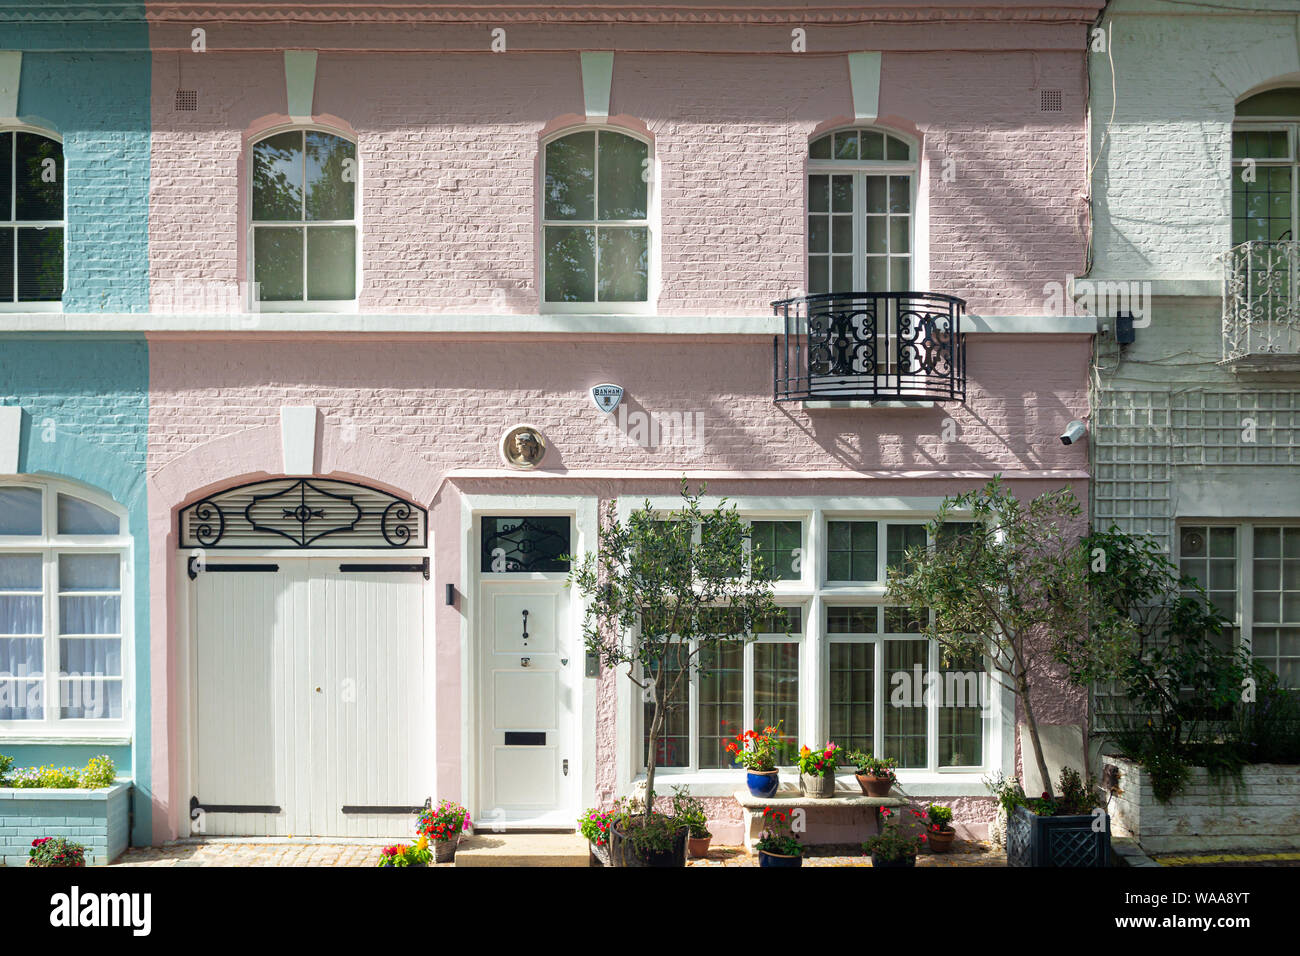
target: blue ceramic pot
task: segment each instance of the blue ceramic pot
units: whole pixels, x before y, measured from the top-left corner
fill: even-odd
[[[772,854],[765,851],[759,850],[759,867],[802,867],[802,854],[797,854],[788,856]]]
[[[761,798],[771,797],[775,794],[779,786],[779,774],[776,770],[760,772],[747,771],[746,782],[751,795]]]

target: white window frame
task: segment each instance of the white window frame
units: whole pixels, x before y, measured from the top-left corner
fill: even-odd
[[[16,213],[16,198],[17,178],[15,174],[17,135],[11,139],[10,155],[0,158],[0,162],[9,163],[11,172],[11,185],[9,195],[0,199],[0,203],[5,203],[6,217],[0,217],[0,229],[13,230],[15,237],[13,254],[14,288],[3,293],[6,297],[17,293],[17,232],[19,228],[45,228],[54,227],[63,229],[63,278],[59,299],[55,301],[36,302],[17,299],[11,301],[6,298],[0,301],[0,313],[63,312],[63,299],[67,293],[67,265],[68,245],[67,208],[68,199],[67,176],[68,165],[66,155],[62,158],[64,217],[60,220],[23,221],[7,218],[10,211]],[[0,133],[29,133],[43,137],[59,144],[61,151],[64,145],[63,138],[50,130],[22,124],[0,126]]]
[[[1300,241],[1300,117],[1280,117],[1276,119],[1252,116],[1248,120],[1234,121],[1231,132],[1274,132],[1281,131],[1287,134],[1288,158],[1257,158],[1253,159],[1257,172],[1274,168],[1289,168],[1291,172],[1291,240],[1252,240],[1257,241]],[[1233,179],[1230,185],[1230,201],[1245,161],[1234,157],[1230,159]],[[1236,217],[1229,209],[1229,229]],[[1231,246],[1239,246],[1234,237]]]
[[[742,647],[743,698],[742,703],[743,722],[745,727],[755,727],[755,662],[754,645],[759,643],[778,644],[795,644],[798,648],[798,661],[801,688],[798,703],[800,726],[804,723],[805,702],[802,695],[803,671],[806,655],[807,608],[803,603],[781,604],[782,609],[795,609],[800,611],[802,628],[796,633],[764,632],[756,634],[752,641],[746,641]],[[735,772],[728,768],[700,768],[700,748],[701,670],[692,658],[686,687],[689,729],[688,734],[689,757],[687,767],[656,766],[656,775],[666,777],[691,777],[703,774]],[[638,722],[640,745],[637,754],[644,772],[644,740],[645,732],[643,708],[641,718]],[[798,729],[783,728],[785,734],[799,741]],[[691,642],[693,651],[697,642]]]
[[[829,644],[825,609],[826,605],[888,605],[885,581],[847,586],[825,581],[824,551],[828,520],[876,520],[880,542],[887,542],[887,524],[928,524],[944,502],[942,497],[878,497],[864,498],[728,496],[744,520],[802,520],[804,559],[801,580],[772,582],[775,603],[802,608],[798,742],[804,744],[825,742],[829,731]],[[1008,775],[1014,774],[1014,695],[995,679],[988,680],[991,699],[984,721],[983,762],[979,767],[938,767],[938,707],[931,707],[927,717],[928,767],[899,770],[899,781],[915,796],[988,795],[983,777],[997,769]],[[644,721],[640,691],[619,673],[619,788],[625,793],[644,772]],[[742,769],[698,769],[697,698],[692,694],[691,768],[656,768],[669,785],[682,785],[701,796],[728,796],[744,786]],[[646,495],[620,495],[616,511],[623,522],[645,503]],[[667,515],[682,506],[680,497],[650,495],[650,507]],[[752,717],[752,652],[746,648],[746,718]],[[937,671],[938,646],[931,642],[927,666]],[[720,498],[707,494],[701,501],[702,508],[718,507]],[[888,551],[882,546],[877,553],[882,575]],[[952,521],[971,520],[966,513],[950,512]],[[918,639],[917,635],[899,634],[894,639]],[[757,639],[787,640],[782,634]],[[852,767],[843,767],[839,775],[851,775]],[[884,721],[876,719],[877,733]]]
[[[1287,528],[1300,529],[1300,520],[1288,518],[1236,520],[1179,518],[1175,528],[1175,565],[1180,568],[1184,557],[1182,553],[1182,533],[1189,528],[1205,528],[1207,532],[1216,528],[1230,528],[1234,530],[1235,552],[1234,556],[1236,600],[1235,614],[1228,623],[1235,631],[1236,645],[1254,659],[1253,645],[1255,620],[1254,611],[1254,533],[1259,528]],[[1290,625],[1266,623],[1262,627],[1285,627]]]
[[[318,124],[293,124],[278,126],[260,133],[247,143],[246,165],[248,184],[245,206],[247,283],[250,312],[277,312],[356,313],[363,288],[363,230],[362,187],[364,175],[360,145],[357,138],[338,129]],[[254,194],[255,148],[259,142],[289,132],[318,132],[337,137],[353,144],[356,154],[356,179],[354,183],[354,217],[350,220],[305,220],[305,194],[304,196],[304,218],[301,222],[289,221],[255,221],[253,212]],[[355,232],[354,280],[354,298],[347,300],[314,300],[306,298],[309,268],[306,253],[307,230],[313,227],[351,226]],[[303,226],[303,300],[262,300],[258,298],[255,265],[255,232],[258,227],[294,228]],[[306,189],[305,150],[303,188]]]
[[[921,284],[917,240],[918,200],[921,162],[920,145],[916,138],[884,126],[856,124],[823,131],[810,138],[806,152],[804,240],[805,270],[805,288],[811,290],[811,261],[814,254],[810,249],[811,190],[807,181],[813,175],[851,175],[853,183],[853,289],[829,289],[831,293],[867,292],[866,213],[866,193],[865,180],[868,175],[905,175],[909,177],[908,245],[909,279],[908,289],[868,290],[872,292],[894,292],[919,291]],[[877,132],[905,143],[912,157],[908,160],[861,160],[815,159],[809,154],[813,143],[827,137],[833,138],[837,133],[865,131]],[[828,263],[828,280],[834,285],[832,269]],[[892,287],[892,269],[888,271]]]
[[[658,179],[658,159],[654,142],[647,137],[624,127],[605,124],[586,124],[564,128],[541,140],[538,166],[540,173],[537,189],[538,302],[540,314],[623,315],[645,315],[655,313],[659,277],[657,248],[658,192],[655,187]],[[599,192],[598,143],[600,133],[616,133],[646,144],[651,174],[647,186],[647,215],[645,220],[548,220],[545,216],[546,165],[547,149],[551,143],[571,135],[588,131],[597,133],[597,166],[594,179],[595,200],[597,213]],[[546,228],[551,227],[611,227],[644,227],[647,232],[647,296],[644,302],[615,301],[571,302],[551,302],[546,299]],[[599,246],[597,242],[595,265],[597,287],[599,280]]]
[[[134,589],[132,569],[133,540],[128,532],[128,512],[107,496],[82,486],[60,481],[37,481],[20,478],[0,480],[0,488],[34,488],[42,492],[42,535],[0,535],[0,554],[39,553],[43,559],[43,717],[38,720],[0,720],[0,734],[14,744],[81,741],[119,744],[131,739],[134,709]],[[122,718],[61,718],[61,703],[58,558],[59,554],[118,554],[119,564]],[[57,533],[57,503],[59,494],[79,498],[118,517],[120,531],[115,535],[61,535]]]

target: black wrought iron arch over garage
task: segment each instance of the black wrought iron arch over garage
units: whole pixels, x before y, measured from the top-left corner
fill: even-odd
[[[427,511],[414,503],[384,491],[353,482],[318,478],[281,478],[245,484],[211,495],[183,508],[179,514],[178,539],[182,548],[229,549],[307,548],[412,549],[427,546]]]

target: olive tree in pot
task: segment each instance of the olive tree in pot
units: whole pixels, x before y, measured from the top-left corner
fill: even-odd
[[[704,484],[693,495],[683,478],[681,507],[668,512],[655,509],[648,500],[621,522],[613,502],[602,513],[597,551],[575,564],[569,580],[588,600],[583,632],[587,650],[609,669],[624,669],[648,708],[645,806],[623,811],[611,824],[612,861],[616,867],[634,859],[661,861],[657,865],[683,865],[661,852],[658,834],[668,816],[655,811],[655,776],[660,740],[669,711],[685,705],[691,672],[706,674],[710,662],[727,646],[752,640],[755,633],[780,619],[767,569],[746,545],[750,527],[723,498],[712,508],[703,507]],[[685,842],[686,829],[672,828]]]
[[[1045,493],[1023,504],[996,478],[981,489],[946,499],[929,529],[935,546],[909,549],[902,564],[889,570],[889,597],[910,607],[921,621],[924,635],[939,644],[945,667],[983,661],[994,682],[1011,690],[1017,697],[1029,733],[1033,759],[1050,796],[1050,777],[1040,741],[1030,677],[1060,664],[1057,649],[1062,641],[1084,641],[1089,637],[1088,554],[1078,542],[1085,529],[1080,504],[1068,489]],[[954,510],[970,517],[953,518]]]

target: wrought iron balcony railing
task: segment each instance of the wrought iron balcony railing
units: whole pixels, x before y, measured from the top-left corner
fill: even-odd
[[[924,292],[861,293],[855,292],[806,296],[773,302],[774,312],[784,319],[784,332],[774,338],[774,396],[776,401],[817,400],[935,401],[964,401],[966,381],[964,335],[960,329],[965,301],[945,294]]]
[[[1247,241],[1232,248],[1225,256],[1226,262],[1223,316],[1223,361],[1235,364],[1268,364],[1287,363],[1300,357],[1300,240]]]

